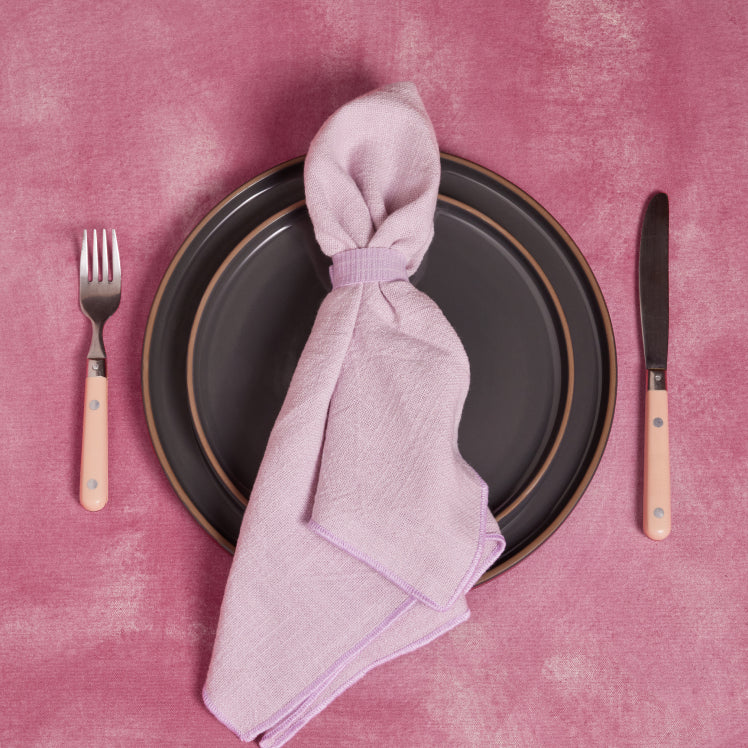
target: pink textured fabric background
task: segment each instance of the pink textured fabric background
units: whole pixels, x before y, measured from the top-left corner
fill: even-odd
[[[592,484],[571,516],[545,545],[510,571],[468,595],[472,619],[427,647],[375,670],[338,699],[289,744],[293,746],[734,746],[746,744],[747,402],[744,380],[748,357],[744,209],[748,201],[747,6],[741,2],[571,0],[371,3],[371,10],[354,1],[70,2],[4,3],[0,33],[0,129],[4,159],[0,189],[0,343],[2,438],[0,461],[5,490],[0,528],[0,744],[4,746],[238,745],[237,739],[208,713],[200,699],[230,558],[189,516],[168,484],[149,442],[140,393],[140,356],[146,318],[161,275],[189,230],[222,197],[260,171],[303,152],[324,119],[342,103],[382,83],[410,79],[417,84],[444,150],[477,161],[517,183],[545,206],[571,234],[590,263],[609,305],[618,347],[618,404],[608,448]],[[644,200],[656,188],[669,192],[671,210],[671,282],[670,395],[674,531],[659,545],[641,534],[643,376],[636,285],[638,228]],[[77,303],[77,262],[82,228],[117,228],[124,268],[122,305],[106,329],[110,380],[111,504],[100,514],[87,514],[76,503],[83,386],[89,330]]]

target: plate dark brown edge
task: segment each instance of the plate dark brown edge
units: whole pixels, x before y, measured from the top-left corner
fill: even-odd
[[[231,552],[245,506],[234,499],[227,502],[225,492],[205,460],[191,426],[185,375],[152,392],[153,358],[160,358],[179,371],[185,372],[187,348],[192,320],[208,283],[225,258],[247,232],[247,225],[226,229],[225,222],[247,202],[252,202],[257,224],[270,217],[268,193],[272,192],[272,205],[303,199],[303,185],[298,182],[303,169],[303,156],[268,170],[224,198],[193,230],[170,263],[153,301],[145,332],[142,375],[145,414],[154,449],[173,488],[195,519],[225,548]],[[509,542],[503,556],[477,583],[488,581],[526,557],[554,533],[577,504],[595,473],[609,437],[615,404],[617,378],[614,336],[610,318],[596,279],[579,249],[561,226],[542,206],[511,182],[481,166],[450,154],[442,154],[442,193],[468,202],[461,193],[467,183],[471,189],[470,206],[494,218],[500,207],[504,212],[499,223],[528,247],[540,239],[554,246],[560,273],[567,275],[576,292],[562,303],[572,331],[578,323],[592,340],[583,359],[575,362],[578,373],[588,367],[598,385],[590,398],[589,381],[576,377],[573,410],[579,403],[584,408],[585,430],[567,450],[581,450],[575,464],[569,465],[560,488],[550,469],[535,490],[546,495],[539,502],[525,501],[500,525]],[[184,279],[202,245],[209,240],[220,245],[226,251],[202,254],[198,277]],[[185,442],[175,447],[164,444],[159,433],[159,417],[163,431],[171,428]],[[161,303],[181,292],[185,297],[179,311]],[[185,473],[189,473],[190,492],[202,499],[198,508],[183,485]],[[221,493],[220,511],[203,499]],[[176,333],[165,337],[164,327],[176,326]],[[177,402],[176,408],[163,407],[163,400]]]
[[[554,458],[568,424],[574,381],[574,362],[569,328],[555,291],[531,253],[494,221],[462,202],[440,195],[435,216],[436,235],[427,255],[429,259],[410,280],[450,312],[450,321],[456,325],[470,358],[471,385],[460,426],[461,452],[489,483],[492,513],[499,522],[530,495]],[[221,483],[239,502],[246,503],[273,424],[322,299],[330,291],[329,262],[319,250],[304,201],[286,207],[258,226],[231,251],[206,288],[192,325],[187,358],[187,387],[193,424],[203,452]],[[490,318],[504,321],[510,310],[501,308],[524,283],[528,287],[522,298],[530,307],[510,305],[515,316],[545,320],[545,333],[558,350],[539,352],[544,335],[513,325],[475,326],[489,312],[485,303],[495,304]],[[491,247],[491,257],[503,258],[501,271],[482,265],[488,273],[481,293],[476,297],[477,272],[464,253],[485,252]],[[528,355],[520,366],[505,366],[509,342],[497,343],[506,334]],[[248,385],[234,373],[255,371],[257,359],[272,373]],[[523,425],[524,435],[502,426],[502,417]],[[255,328],[265,347],[257,349],[249,331]],[[256,268],[277,273],[272,280]],[[294,335],[285,334],[293,319]],[[548,407],[532,409],[546,399]],[[285,342],[281,348],[274,343],[281,337]],[[255,292],[264,297],[258,305]],[[281,279],[288,284],[281,292]]]

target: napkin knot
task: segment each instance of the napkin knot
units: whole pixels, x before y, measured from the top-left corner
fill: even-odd
[[[398,280],[408,280],[407,261],[403,254],[390,247],[362,247],[339,252],[333,255],[330,270],[330,277],[334,288],[362,283],[381,282],[386,282]]]

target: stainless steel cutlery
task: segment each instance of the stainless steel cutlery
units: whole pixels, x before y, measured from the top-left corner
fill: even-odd
[[[109,258],[106,230],[102,230],[102,245],[100,258],[96,230],[94,230],[90,264],[87,232],[84,231],[80,262],[80,305],[83,312],[92,322],[92,341],[87,357],[88,361],[85,389],[80,481],[80,503],[87,510],[96,511],[104,507],[108,499],[108,394],[105,350],[103,339],[103,327],[105,322],[119,307],[121,292],[121,268],[116,233],[111,231],[111,264]]]

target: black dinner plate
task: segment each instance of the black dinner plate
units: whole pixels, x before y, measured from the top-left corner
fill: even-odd
[[[552,461],[566,427],[573,383],[573,357],[568,326],[554,290],[529,252],[499,226],[470,207],[446,197],[439,198],[435,218],[435,237],[413,283],[438,303],[463,341],[471,366],[471,384],[460,425],[459,442],[464,457],[489,484],[489,507],[498,519],[505,517],[526,497]],[[304,203],[296,203],[259,226],[228,256],[209,284],[195,318],[188,351],[187,387],[193,419],[201,448],[218,477],[233,496],[245,503],[256,477],[270,433],[323,297],[330,291],[329,260],[320,252]]]
[[[573,241],[544,209],[515,186],[495,174],[464,160],[443,154],[436,238],[413,282],[436,300],[462,339],[471,362],[471,384],[460,430],[460,450],[489,483],[491,504],[508,543],[504,554],[480,581],[485,581],[522,559],[554,532],[582,496],[602,455],[612,421],[616,382],[615,351],[609,316],[595,278]],[[290,207],[303,199],[303,160],[298,158],[265,173],[224,199],[191,233],[171,263],[157,292],[147,324],[143,361],[144,401],[149,430],[159,458],[176,492],[196,519],[227,549],[233,550],[249,490],[271,427],[326,286],[324,258],[316,247],[304,209]],[[192,407],[186,371],[192,361]],[[193,357],[187,356],[194,323]],[[236,350],[239,338],[247,344],[245,350]]]

